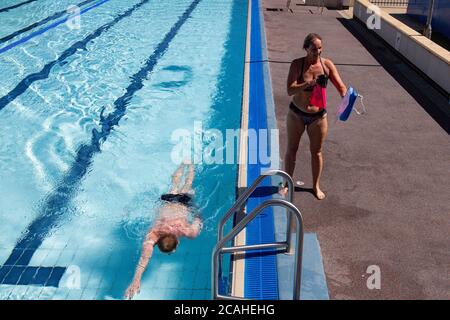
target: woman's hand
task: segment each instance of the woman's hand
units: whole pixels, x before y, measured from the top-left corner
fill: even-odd
[[[140,281],[135,279],[130,285],[127,289],[125,293],[125,299],[132,299],[134,295],[139,293],[140,291]]]
[[[317,82],[316,82],[315,78],[314,80],[307,81],[302,84],[303,91],[304,90],[308,89],[310,90],[315,86]]]

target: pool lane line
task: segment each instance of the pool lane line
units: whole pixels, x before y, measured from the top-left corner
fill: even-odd
[[[118,16],[113,20],[102,26],[97,29],[82,40],[76,42],[62,53],[57,59],[47,63],[39,72],[32,73],[24,78],[8,93],[4,96],[0,98],[0,111],[19,96],[25,92],[33,83],[39,80],[43,80],[48,78],[51,70],[56,64],[61,63],[68,58],[76,53],[78,49],[86,50],[86,47],[89,42],[99,37],[106,31],[123,19],[131,15],[132,13],[143,5],[149,2],[151,0],[142,0],[142,1]]]
[[[12,5],[12,6],[0,9],[0,13],[5,12],[6,12],[12,9],[17,8],[24,5],[37,1],[38,0],[30,0],[14,5]]]
[[[53,14],[53,15],[46,18],[40,21],[36,22],[13,33],[8,35],[1,38],[0,39],[0,44],[1,44],[10,40],[16,37],[17,36],[22,34],[46,23],[56,19],[64,15],[65,14],[67,14],[67,10],[65,10]],[[96,1],[94,0],[87,0],[85,1],[80,3],[75,6],[80,7],[81,7],[91,2]]]
[[[90,143],[81,145],[77,150],[74,162],[53,192],[46,196],[43,200],[43,204],[40,208],[40,213],[36,219],[31,223],[23,233],[23,237],[19,240],[5,264],[6,265],[28,265],[34,253],[41,245],[46,237],[53,228],[57,227],[59,220],[65,216],[69,205],[82,180],[88,171],[95,154],[101,151],[100,147],[101,143],[105,142],[111,132],[125,114],[128,104],[136,92],[143,88],[143,82],[147,78],[163,55],[165,54],[172,40],[197,6],[203,0],[194,0],[157,46],[154,52],[149,56],[144,65],[140,70],[130,77],[132,80],[127,88],[125,93],[114,101],[115,110],[106,117],[101,114],[100,118],[101,132],[93,129]],[[0,276],[0,285],[3,279]]]
[[[54,23],[42,29],[32,33],[29,35],[6,46],[2,48],[0,48],[0,54],[1,54],[10,50],[17,46],[26,42],[33,38],[38,36],[64,23],[70,19],[74,17],[73,16],[69,16]],[[97,3],[92,6],[82,10],[79,14],[80,16],[85,13],[105,3],[111,1],[109,0],[101,0],[101,1]]]

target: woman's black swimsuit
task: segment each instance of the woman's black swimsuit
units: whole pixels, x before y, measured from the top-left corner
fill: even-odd
[[[319,119],[324,117],[327,112],[326,109],[322,109],[319,111],[315,113],[307,113],[295,106],[293,102],[291,102],[289,106],[290,110],[292,110],[297,116],[301,118],[305,126],[312,124],[315,121]]]
[[[168,193],[169,194],[165,194],[161,195],[160,199],[167,202],[178,203],[182,204],[188,207],[193,207],[192,201],[192,197],[189,194],[185,193],[172,194]]]

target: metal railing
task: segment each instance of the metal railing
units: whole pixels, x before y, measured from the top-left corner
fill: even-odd
[[[220,275],[219,268],[222,264],[221,259],[223,253],[231,253],[265,249],[274,249],[284,253],[290,252],[291,248],[291,225],[292,217],[296,217],[296,236],[297,244],[295,252],[294,284],[293,289],[293,300],[300,300],[301,276],[303,237],[304,233],[302,216],[299,210],[291,203],[293,194],[293,185],[292,178],[285,172],[278,170],[272,170],[262,174],[257,178],[250,188],[247,189],[238,199],[230,210],[224,216],[219,223],[218,234],[218,242],[213,251],[212,264],[212,285],[213,299],[240,300],[245,298],[219,294],[219,279]],[[263,244],[234,246],[232,247],[225,247],[226,243],[233,239],[259,214],[260,214],[266,207],[278,206],[286,208],[288,213],[286,241]],[[285,177],[288,183],[289,192],[288,197],[289,201],[278,199],[270,199],[261,204],[246,216],[225,236],[223,236],[223,229],[226,222],[232,214],[243,207],[246,201],[259,184],[266,176],[279,175]]]
[[[368,0],[372,3],[380,7],[407,7],[409,3],[413,2],[415,0]]]
[[[292,202],[293,198],[294,187],[292,179],[286,172],[279,170],[268,170],[260,175],[246,191],[241,194],[234,204],[225,214],[219,223],[218,232],[218,241],[222,240],[224,228],[225,224],[232,215],[236,212],[242,210],[243,207],[248,199],[251,195],[265,178],[271,176],[280,176],[287,180],[288,186],[288,196],[287,198],[289,202]],[[291,216],[289,215],[287,228],[287,233],[290,233],[291,223]],[[289,251],[290,249],[290,238],[289,240]]]

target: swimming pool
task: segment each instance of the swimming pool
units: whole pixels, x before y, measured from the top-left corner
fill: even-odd
[[[168,190],[172,173],[178,165],[172,161],[172,153],[177,143],[173,138],[173,132],[181,128],[193,132],[200,122],[204,130],[238,128],[240,123],[247,9],[247,2],[242,0],[180,0],[176,1],[136,0],[59,1],[39,0],[1,12],[0,45],[0,187],[0,299],[120,299],[131,280],[140,254],[142,239],[153,220],[159,196]],[[167,256],[156,250],[142,281],[141,292],[135,299],[209,299],[211,295],[210,273],[211,251],[216,241],[216,222],[235,200],[236,164],[207,164],[202,162],[196,165],[196,202],[203,212],[204,228],[199,237],[193,240],[182,240],[176,254]],[[65,10],[72,4],[80,5],[79,28],[70,28]],[[2,9],[25,1],[2,1]]]

